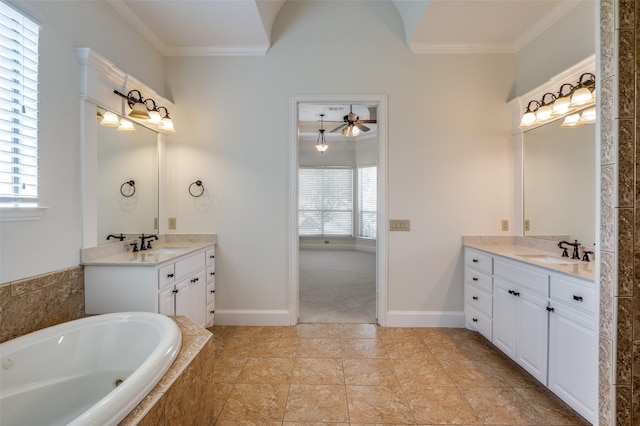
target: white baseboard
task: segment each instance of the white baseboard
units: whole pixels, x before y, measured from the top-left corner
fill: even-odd
[[[391,327],[446,327],[465,328],[465,317],[463,311],[388,311],[386,317],[386,326]]]
[[[214,325],[248,326],[290,326],[290,314],[288,310],[215,310]]]

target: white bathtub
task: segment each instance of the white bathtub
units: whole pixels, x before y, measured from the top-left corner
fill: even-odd
[[[0,344],[0,422],[1,426],[74,425],[116,425],[141,401],[162,377],[175,359],[181,346],[181,333],[174,321],[162,315],[142,312],[99,315],[69,322],[31,333]]]

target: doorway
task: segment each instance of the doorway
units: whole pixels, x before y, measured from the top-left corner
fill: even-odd
[[[386,184],[387,177],[386,120],[386,95],[322,96],[293,96],[291,102],[289,255],[290,267],[290,288],[289,303],[290,323],[307,322],[375,322],[386,326],[387,294]],[[332,196],[330,202],[319,207],[306,205],[304,192],[315,182],[321,182],[317,176],[332,176],[335,184],[353,187],[353,206],[336,203],[332,197],[340,191],[331,182],[324,188],[311,188],[311,195],[325,192]],[[324,133],[328,149],[322,153],[317,149],[318,135]],[[374,188],[361,188],[371,174],[375,174]],[[318,290],[313,284],[328,285],[319,297],[310,293]],[[351,113],[359,115],[356,120],[343,121]],[[366,203],[373,193],[374,207]],[[361,134],[346,133],[350,127]],[[351,183],[340,181],[351,176]],[[309,279],[313,281],[310,288],[306,284]],[[307,304],[310,295],[315,301]]]

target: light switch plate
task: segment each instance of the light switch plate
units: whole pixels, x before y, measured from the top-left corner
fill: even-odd
[[[390,231],[410,231],[410,220],[408,219],[391,219],[390,222]]]
[[[502,220],[501,223],[501,227],[502,231],[509,231],[509,221],[507,220]]]

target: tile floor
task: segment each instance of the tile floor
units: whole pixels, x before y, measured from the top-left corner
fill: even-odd
[[[413,424],[428,425],[456,424],[471,425],[589,425],[577,414],[478,334],[464,329],[420,328],[383,328],[368,324],[302,324],[294,327],[241,327],[215,326],[209,329],[213,332],[216,351],[214,370],[214,408],[218,425],[254,422],[262,424],[303,423]]]

